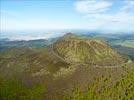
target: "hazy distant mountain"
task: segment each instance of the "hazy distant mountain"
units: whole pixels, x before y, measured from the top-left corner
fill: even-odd
[[[7,38],[5,39],[0,39],[0,51],[2,51],[12,48],[24,46],[28,46],[37,48],[41,47],[45,47],[51,44],[55,41],[57,40],[57,38],[43,39],[31,40],[25,41],[27,40],[13,40],[13,41]]]

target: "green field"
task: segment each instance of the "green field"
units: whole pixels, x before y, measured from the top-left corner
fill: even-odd
[[[121,45],[122,46],[134,48],[134,40],[114,40],[116,41],[112,41],[111,44],[114,45]]]

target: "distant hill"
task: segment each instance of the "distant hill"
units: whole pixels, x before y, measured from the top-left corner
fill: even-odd
[[[38,48],[45,47],[51,44],[57,40],[57,38],[52,38],[48,39],[43,39],[31,40],[25,41],[27,40],[13,40],[13,41],[9,39],[0,39],[0,52],[3,51],[13,48],[18,47],[24,46],[28,46]]]

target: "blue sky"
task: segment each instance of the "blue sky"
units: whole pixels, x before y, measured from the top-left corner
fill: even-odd
[[[13,31],[18,30],[16,31],[27,30],[36,30],[55,29],[85,29],[102,31],[113,32],[134,32],[134,1],[132,0],[103,0],[81,0],[83,1],[75,0],[1,0],[1,7],[0,11],[1,17],[1,30],[4,31]]]
[[[1,16],[3,29],[19,30],[20,29],[49,29],[53,28],[52,29],[74,28],[85,28],[80,26],[83,26],[85,22],[85,24],[87,24],[86,19],[82,18],[82,16],[80,16],[80,13],[77,13],[74,7],[74,4],[75,2],[71,0],[69,1],[59,0],[55,1],[57,0],[36,0],[27,0],[29,1],[23,0],[7,0],[9,1],[3,0],[1,4],[2,5],[1,10]]]

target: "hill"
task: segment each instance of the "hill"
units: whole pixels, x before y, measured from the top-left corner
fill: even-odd
[[[99,65],[114,65],[122,63],[123,61],[122,57],[105,42],[96,38],[88,38],[76,35],[71,33],[68,33],[62,37],[58,40],[52,45],[53,47],[53,51],[62,58],[69,63],[81,63]],[[112,63],[111,61],[112,59]]]
[[[13,48],[3,52],[0,52],[0,99],[3,100],[62,100],[102,100],[100,99],[109,100],[113,100],[124,99],[133,100],[134,94],[133,95],[134,87],[134,65],[132,61],[125,62],[123,57],[119,54],[113,49],[105,42],[97,38],[89,38],[69,33],[60,38],[55,42],[46,47],[42,48],[36,48],[23,46],[21,47]]]

